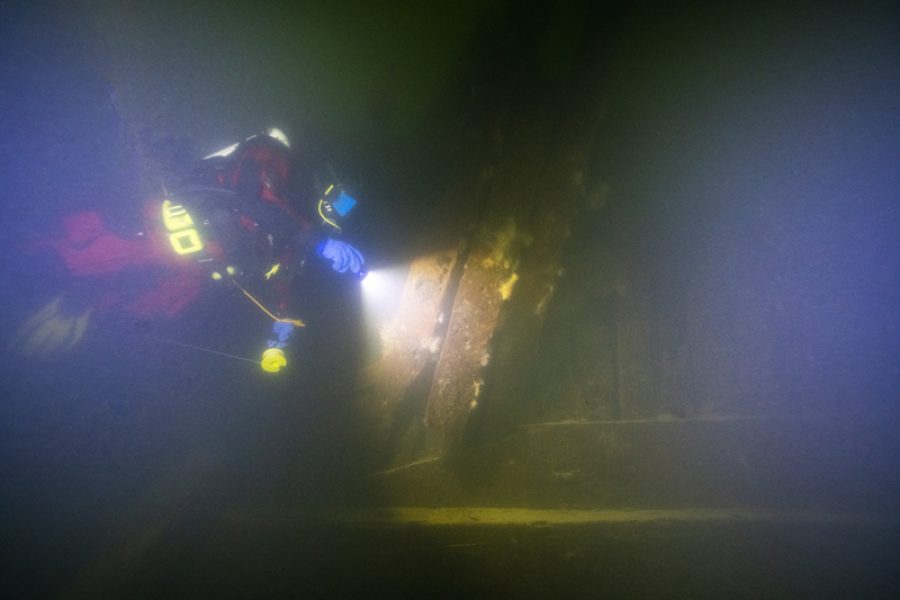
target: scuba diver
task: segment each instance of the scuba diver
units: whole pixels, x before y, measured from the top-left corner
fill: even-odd
[[[305,326],[293,313],[293,281],[310,254],[330,262],[333,271],[365,277],[365,261],[359,250],[337,237],[342,233],[342,224],[358,202],[334,181],[321,184],[306,172],[297,173],[290,155],[290,142],[280,129],[271,129],[206,157],[194,179],[214,184],[211,188],[195,187],[168,200],[163,209],[163,223],[174,251],[181,256],[191,255],[200,263],[208,264],[212,280],[229,282],[274,321],[261,362],[266,371],[277,371],[287,363],[284,351],[296,328]],[[247,287],[264,290],[266,295],[261,302]],[[199,215],[199,222],[193,222],[192,211]],[[211,239],[204,247],[203,238]]]
[[[141,319],[181,314],[210,283],[235,289],[272,321],[259,364],[266,372],[277,372],[287,365],[286,351],[297,328],[305,326],[295,313],[295,280],[310,255],[327,262],[335,272],[362,278],[366,274],[364,258],[357,248],[340,239],[343,224],[358,202],[335,181],[318,182],[305,171],[295,173],[289,140],[280,130],[271,129],[205,157],[184,186],[161,200],[145,205],[145,231],[129,239],[111,232],[97,212],[75,214],[64,221],[65,234],[47,243],[61,259],[73,277],[99,277],[162,267],[166,274],[153,286],[134,297],[124,297],[121,286],[112,286],[81,314],[66,317],[57,297],[23,325],[16,342],[30,355],[71,348],[81,339],[92,311],[115,306]]]

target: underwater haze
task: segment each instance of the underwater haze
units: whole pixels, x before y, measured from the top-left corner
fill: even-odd
[[[487,2],[85,2],[7,3],[0,7],[0,251],[0,441],[2,589],[8,597],[335,597],[377,593],[423,597],[897,597],[900,540],[900,12],[892,2],[799,2],[701,7],[695,3]],[[260,368],[273,317],[268,275],[222,282],[207,265],[169,253],[186,232],[160,220],[162,200],[187,196],[203,157],[274,127],[287,134],[299,184],[339,183],[359,204],[330,236],[365,255],[367,278],[335,272],[321,253],[308,253],[291,284],[299,320],[279,373]]]

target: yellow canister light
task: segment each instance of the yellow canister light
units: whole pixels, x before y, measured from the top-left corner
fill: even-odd
[[[183,206],[178,204],[174,204],[169,200],[164,200],[162,207],[162,214],[165,227],[172,232],[188,228],[193,226],[193,221],[191,217]]]
[[[165,227],[169,232],[169,241],[174,251],[179,255],[192,254],[203,250],[203,245],[198,232],[193,226],[194,222],[187,210],[181,205],[172,203],[169,199],[162,202],[162,217]]]
[[[182,255],[192,254],[201,251],[204,247],[200,240],[199,235],[195,229],[189,229],[187,230],[171,233],[169,237],[172,248],[177,254]]]

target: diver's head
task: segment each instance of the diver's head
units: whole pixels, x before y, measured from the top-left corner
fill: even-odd
[[[343,223],[353,210],[357,203],[356,199],[351,196],[338,186],[331,184],[326,189],[322,196],[318,200],[316,209],[318,217],[326,227],[336,232],[340,232],[342,228]]]

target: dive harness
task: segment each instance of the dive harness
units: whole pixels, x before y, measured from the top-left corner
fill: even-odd
[[[185,256],[201,253],[201,262],[211,261],[204,252],[205,247],[192,217],[183,205],[173,203],[169,198],[162,202],[162,221],[167,232],[170,245],[178,256]],[[282,318],[277,316],[267,308],[234,278],[240,273],[233,265],[228,265],[224,269],[211,271],[211,279],[218,281],[226,278],[249,300],[276,323],[280,322],[299,327],[305,327],[305,323],[298,319]],[[269,348],[263,352],[260,365],[263,370],[270,373],[276,373],[286,366],[287,360],[283,350],[279,348]],[[279,272],[281,265],[276,262],[263,276],[267,281]]]

